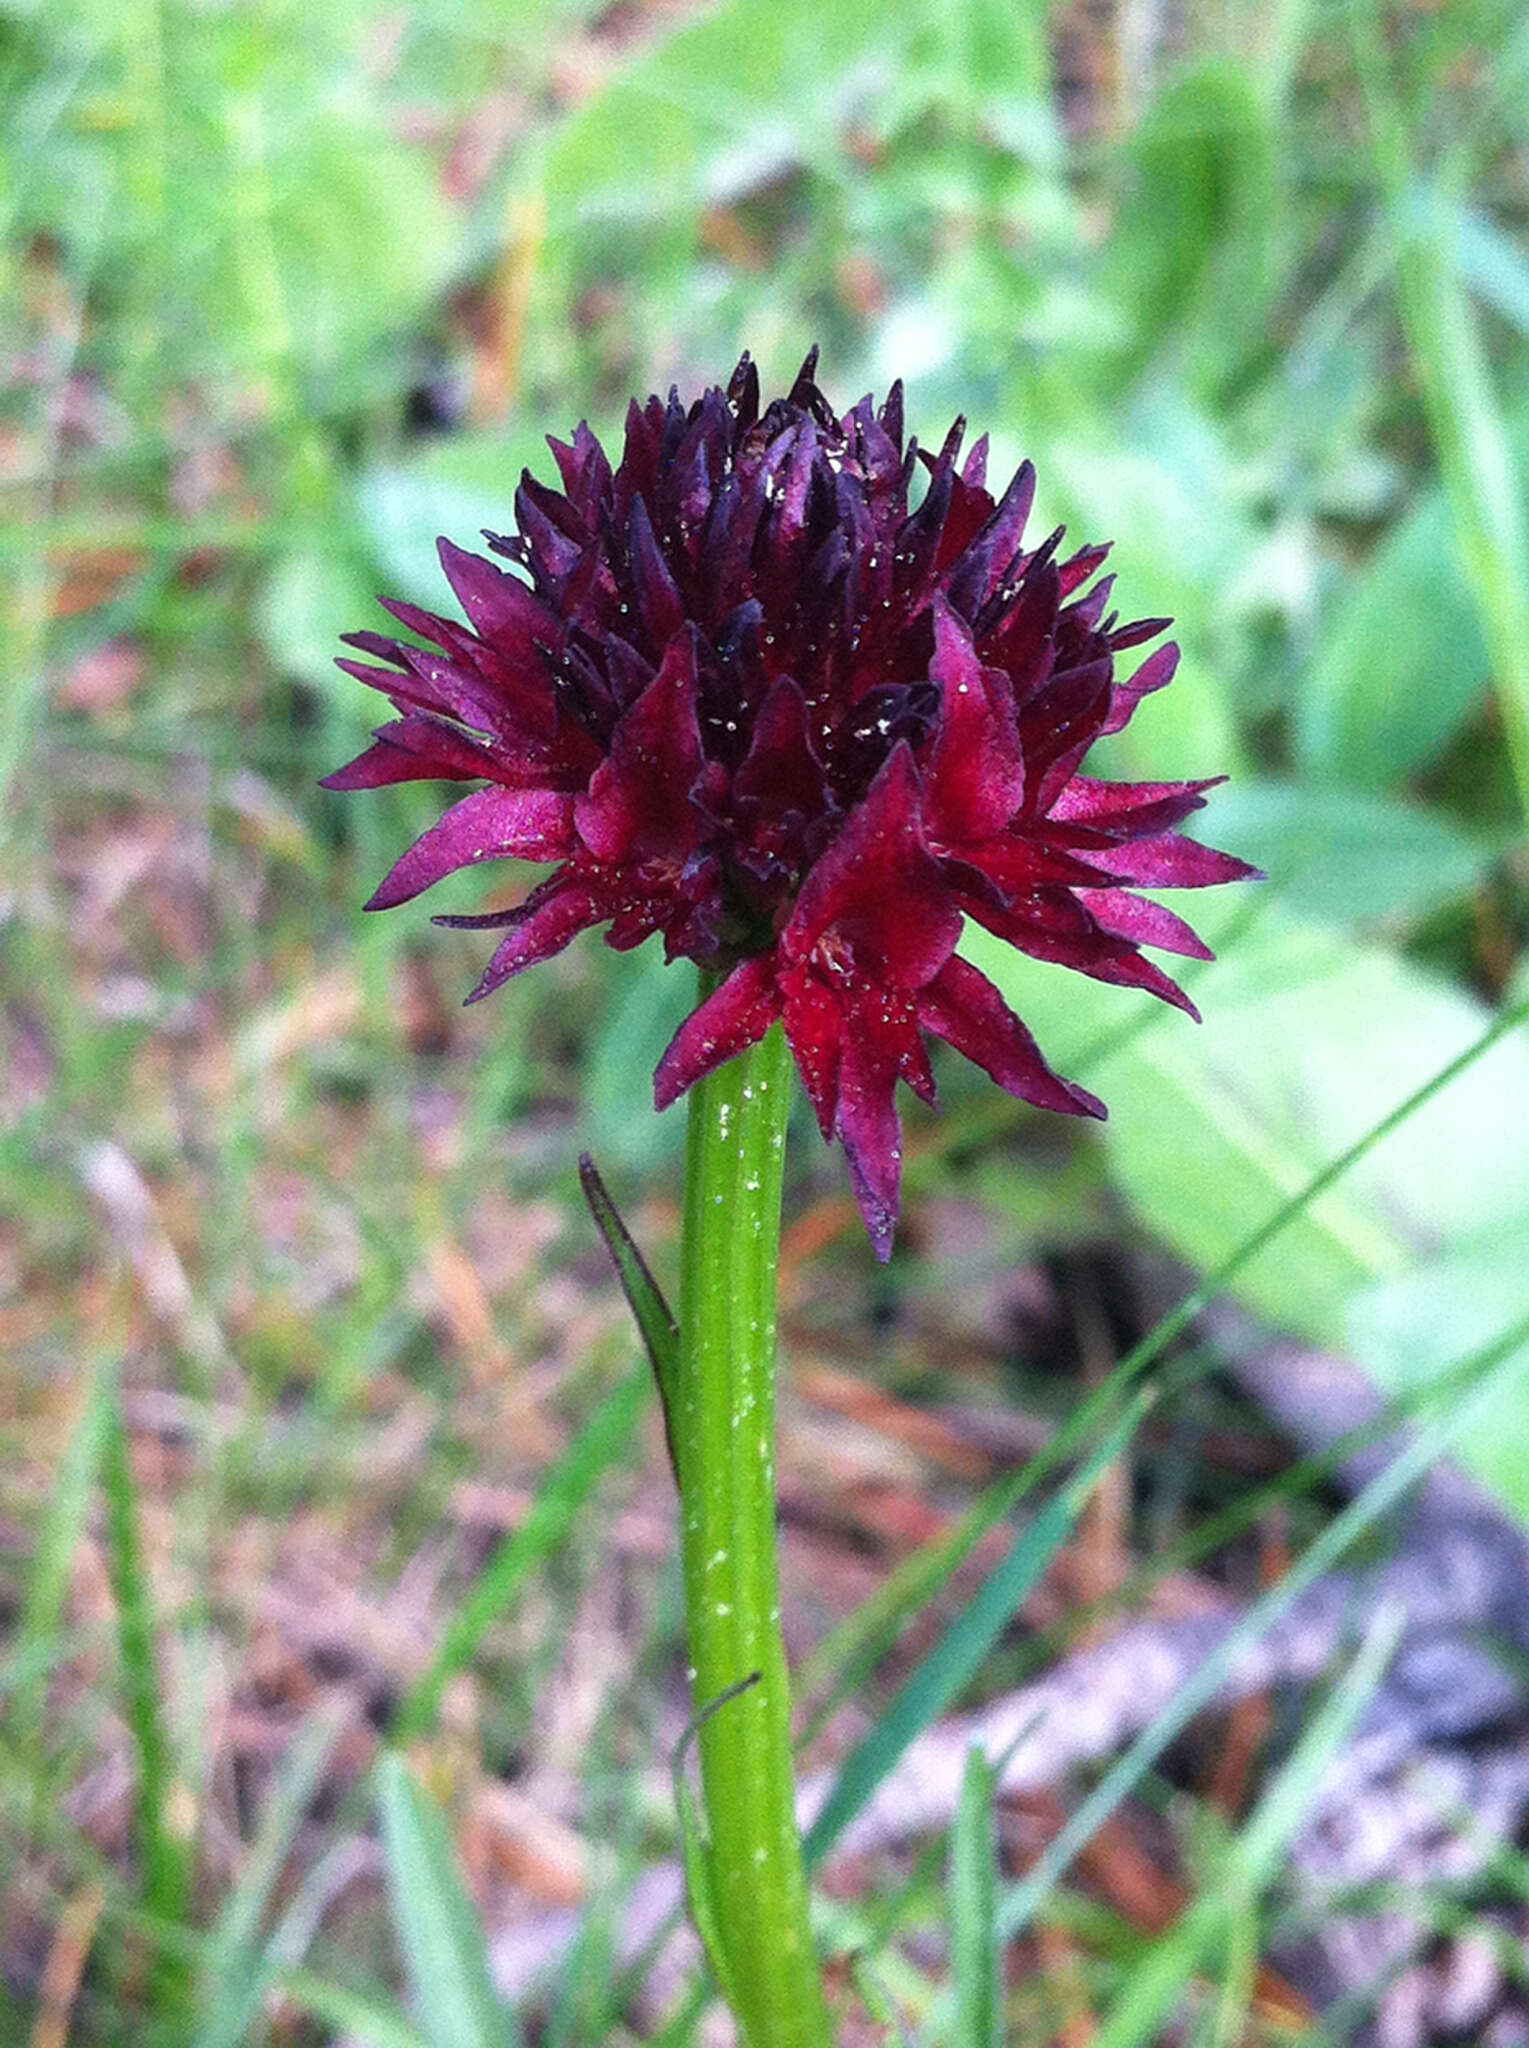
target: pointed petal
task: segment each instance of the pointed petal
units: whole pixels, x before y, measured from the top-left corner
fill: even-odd
[[[375,788],[416,780],[475,780],[496,778],[497,756],[456,727],[427,714],[412,713],[377,729],[372,745],[345,766],[320,779],[320,787],[340,791]]]
[[[806,968],[781,974],[784,1028],[802,1081],[825,1141],[832,1137],[837,1112],[840,1058],[845,1031],[844,1014],[833,992]]]
[[[1245,861],[1172,833],[1127,842],[1092,855],[1096,863],[1122,879],[1149,887],[1203,887],[1236,880],[1264,879],[1263,872]]]
[[[807,957],[830,930],[851,949],[858,973],[905,990],[929,981],[953,951],[963,922],[952,891],[926,844],[919,812],[920,781],[907,742],[900,742],[888,757],[863,802],[850,815],[836,840],[810,871],[782,939],[783,954],[794,963]]]
[[[1024,774],[1011,686],[1002,671],[985,668],[977,657],[969,626],[939,597],[934,604],[935,653],[928,673],[942,688],[939,723],[923,769],[928,825],[938,836],[960,842],[985,839],[1001,830],[1018,810],[1024,791]]]
[[[442,568],[473,629],[485,639],[496,641],[504,652],[532,656],[537,643],[554,644],[558,635],[558,623],[537,600],[530,588],[521,580],[442,537],[436,543]]]
[[[667,645],[680,630],[685,618],[684,603],[655,536],[645,498],[640,493],[632,499],[628,520],[629,561],[639,614],[653,652]]]
[[[1107,1114],[1104,1105],[1086,1090],[1057,1076],[1045,1061],[1031,1033],[1007,1006],[996,987],[970,963],[955,955],[917,999],[920,1023],[974,1063],[1008,1092],[1041,1108],[1102,1118]]]
[[[579,835],[599,861],[614,862],[660,852],[683,856],[694,849],[705,823],[689,799],[703,768],[697,706],[697,681],[694,638],[684,631],[669,643],[655,678],[621,716],[612,735],[609,756],[595,771],[587,792],[576,800],[575,817]]]
[[[451,872],[490,859],[509,857],[543,861],[560,859],[572,850],[572,800],[566,793],[543,790],[509,790],[496,785],[460,800],[401,857],[364,907],[369,910],[386,910],[410,899]]]
[[[1165,906],[1120,889],[1080,889],[1077,894],[1103,931],[1141,945],[1149,945],[1190,959],[1211,960],[1215,956],[1184,919]]]
[[[538,889],[521,908],[518,920],[494,953],[485,972],[465,1002],[476,1003],[525,968],[540,963],[562,951],[576,935],[610,913],[607,907],[590,888],[577,879],[558,875]]]
[[[853,1017],[844,1037],[838,1079],[836,1130],[844,1148],[856,1199],[878,1260],[884,1263],[890,1254],[898,1214],[902,1157],[902,1127],[894,1096],[903,1053],[894,1033],[878,1029],[873,1013]]]
[[[1087,546],[1060,566],[1061,592],[1065,596],[1085,582],[1103,562],[1110,552],[1111,544]]]
[[[1203,792],[1225,781],[1225,776],[1182,782],[1111,783],[1080,775],[1073,777],[1050,808],[1050,819],[1092,825],[1123,837],[1160,832],[1203,807]]]
[[[1036,472],[1028,460],[1021,465],[996,506],[992,508],[979,532],[945,573],[945,586],[952,606],[965,618],[975,618],[1021,546],[1022,534],[1035,498]]]
[[[1101,729],[1101,735],[1120,731],[1129,721],[1142,698],[1163,688],[1172,680],[1180,659],[1180,648],[1171,641],[1153,652],[1129,679],[1115,681],[1110,709]]]
[[[697,1081],[763,1038],[783,1008],[773,953],[752,957],[738,966],[680,1026],[658,1064],[654,1078],[654,1107],[663,1111]]]
[[[973,915],[1001,938],[1029,956],[1069,968],[1108,984],[1145,989],[1199,1021],[1199,1011],[1184,990],[1128,940],[1115,937],[1102,929],[1079,901],[1071,905],[1080,923],[1070,929],[1059,916],[1050,914],[1054,906],[1043,906],[1044,914],[1029,914],[1027,905],[997,916],[981,905],[973,905]]]

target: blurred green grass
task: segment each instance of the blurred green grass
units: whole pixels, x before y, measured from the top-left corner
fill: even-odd
[[[628,1355],[612,1303],[567,1283],[580,1251],[574,1159],[586,1145],[664,1235],[680,1130],[633,1105],[686,991],[652,964],[587,947],[465,1016],[474,943],[355,909],[434,798],[404,790],[352,808],[313,786],[365,733],[373,711],[330,664],[340,631],[375,622],[374,592],[443,599],[433,541],[503,524],[518,472],[580,416],[612,430],[631,392],[713,380],[748,346],[778,384],[818,340],[827,388],[847,402],[901,374],[922,437],[961,411],[1041,472],[1040,519],[1106,539],[1130,607],[1174,614],[1185,666],[1111,752],[1124,773],[1233,773],[1206,830],[1272,873],[1257,909],[1233,908],[1200,1033],[1114,992],[1003,967],[1049,1053],[1091,1063],[1115,1113],[1066,1181],[952,1071],[950,1130],[911,1119],[917,1198],[977,1197],[999,1218],[1003,1258],[1127,1228],[1208,1272],[1312,1174],[1529,990],[1529,593],[1524,532],[1529,506],[1529,26],[1513,4],[1072,6],[724,0],[720,6],[242,5],[40,3],[0,11],[0,339],[10,374],[0,408],[0,1186],[0,1512],[25,1531],[23,1650],[45,1655],[98,1464],[112,1456],[116,1565],[140,1583],[117,1399],[88,1363],[173,1397],[177,1498],[150,1546],[174,1599],[121,1625],[140,1745],[176,1752],[144,1806],[161,1880],[136,1889],[47,1804],[82,1768],[105,1697],[90,1689],[45,1741],[34,1691],[6,1753],[6,1816],[49,1885],[104,1881],[115,1938],[89,2006],[101,2040],[178,2039],[175,1979],[142,1979],[136,1918],[176,1903],[175,1790],[198,1785],[208,1661],[227,1621],[226,1547],[243,1520],[327,1513],[383,1577],[402,1569],[459,1480],[549,1460],[606,1395]],[[1529,1314],[1529,1046],[1517,1032],[1243,1274],[1243,1298],[1274,1323],[1355,1353],[1388,1392],[1409,1399]],[[485,1751],[512,1749],[559,1651],[528,1624],[486,1707]],[[1523,1432],[1491,1420],[1462,1448],[1512,1511],[1529,1520]],[[162,1629],[187,1689],[170,1727],[151,1723],[146,1634]],[[806,1134],[796,1149],[793,1213],[831,1213],[838,1175]],[[380,1408],[417,1427],[402,1480],[375,1469]],[[962,1282],[912,1251],[890,1282],[914,1295]],[[830,1277],[856,1318],[871,1289],[847,1240]],[[570,1590],[597,1572],[595,1536],[564,1560]],[[533,1361],[530,1395],[504,1391],[506,1360]],[[582,2009],[559,2024],[590,2040],[610,2015]],[[517,1397],[552,1418],[523,1440]]]

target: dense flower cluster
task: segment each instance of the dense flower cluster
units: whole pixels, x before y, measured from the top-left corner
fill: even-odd
[[[359,632],[349,642],[377,662],[340,664],[390,698],[400,715],[326,785],[350,790],[427,777],[481,782],[401,857],[367,907],[399,905],[454,870],[497,858],[556,864],[516,908],[437,922],[504,933],[471,1001],[598,924],[614,948],[654,935],[719,978],[665,1052],[655,1079],[660,1108],[781,1020],[824,1135],[841,1139],[872,1241],[885,1257],[896,1215],[901,1152],[896,1082],[935,1095],[924,1034],[944,1039],[1018,1097],[1053,1110],[1103,1116],[1095,1097],[1055,1075],[991,983],[955,951],[967,916],[1025,953],[1193,1007],[1142,946],[1209,957],[1184,921],[1134,889],[1216,884],[1254,871],[1178,834],[1209,782],[1117,784],[1079,773],[1087,749],[1172,678],[1178,649],[1163,644],[1122,680],[1115,657],[1158,636],[1166,619],[1117,624],[1106,577],[1081,594],[1107,550],[1057,557],[1061,533],[1024,545],[1035,475],[1027,462],[996,501],[985,487],[985,439],[960,460],[960,421],[936,454],[904,442],[901,389],[837,417],[814,382],[815,350],[787,396],[761,410],[756,369],[745,356],[725,389],[632,405],[616,469],[586,425],[554,450],[561,491],[525,476],[515,497],[516,535],[486,538],[518,575],[442,540],[440,558],[468,625],[398,602],[386,608],[424,644]]]

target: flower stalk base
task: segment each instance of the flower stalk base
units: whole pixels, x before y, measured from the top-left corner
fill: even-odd
[[[712,1912],[731,1997],[751,2048],[829,2048],[831,2032],[809,1929],[807,1888],[794,1811],[789,1685],[779,1618],[774,1451],[777,1277],[782,1169],[793,1062],[778,1024],[761,1042],[698,1082],[690,1097],[680,1315],[680,1378],[673,1424],[682,1498],[682,1547],[694,1701],[706,1720],[698,1731]],[[744,1688],[707,1713],[731,1688]]]

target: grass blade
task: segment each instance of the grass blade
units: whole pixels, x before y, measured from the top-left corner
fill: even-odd
[[[1379,171],[1393,223],[1399,306],[1465,567],[1486,636],[1512,768],[1525,815],[1529,817],[1529,532],[1525,521],[1522,484],[1489,371],[1478,324],[1461,274],[1480,238],[1459,250],[1459,202],[1441,182],[1419,191],[1401,107],[1389,83],[1377,8],[1355,10],[1356,47]]]
[[[285,1996],[302,2010],[348,2040],[369,2048],[430,2048],[424,2035],[403,2015],[369,1995],[305,1969],[282,1968],[275,1978]]]
[[[816,1729],[846,1692],[857,1685],[900,1637],[910,1615],[930,1602],[991,1528],[1004,1518],[1053,1470],[1105,1425],[1113,1408],[1186,1331],[1200,1312],[1324,1193],[1512,1031],[1529,1021],[1529,1001],[1505,1010],[1474,1043],[1444,1065],[1309,1180],[1133,1346],[1105,1380],[1075,1409],[1054,1437],[1021,1470],[992,1482],[958,1525],[906,1559],[886,1583],[829,1636],[804,1666],[800,1683],[803,1694],[814,1694],[834,1671],[841,1677],[812,1718]]]
[[[1323,1779],[1378,1686],[1403,1631],[1404,1617],[1393,1608],[1377,1615],[1351,1667],[1307,1725],[1296,1748],[1264,1793],[1257,1808],[1228,1849],[1224,1865],[1169,1934],[1150,1948],[1097,2036],[1096,2048],[1138,2048],[1157,2040],[1176,2000],[1213,1951],[1226,1943],[1239,1917],[1250,1912],[1277,1875],[1279,1864],[1320,1793]],[[1223,1972],[1228,1991],[1235,1972]]]
[[[1102,1471],[1119,1456],[1150,1400],[1142,1389],[1077,1472],[1060,1489],[976,1593],[933,1650],[918,1666],[871,1732],[847,1758],[803,1845],[809,1868],[821,1859],[917,1736],[945,1710],[975,1675],[997,1638],[1064,1542]]]
[[[1000,1906],[1000,1930],[1005,1941],[1027,1928],[1051,1886],[1172,1740],[1214,1697],[1243,1648],[1258,1638],[1401,1498],[1462,1433],[1485,1418],[1495,1402],[1511,1403],[1516,1396],[1512,1385],[1529,1371],[1529,1359],[1515,1355],[1529,1338],[1529,1318],[1516,1323],[1472,1361],[1480,1377],[1471,1395],[1460,1397],[1454,1378],[1433,1420],[1419,1426],[1414,1439],[1316,1538],[1279,1583],[1259,1598],[1173,1701],[1150,1724],[1094,1788],[1023,1879],[1009,1889]]]
[[[201,1973],[200,2003],[205,2016],[195,2038],[195,2048],[235,2048],[255,2019],[262,2000],[276,1974],[273,1960],[260,1941],[262,1923],[297,1829],[315,1793],[339,1731],[341,1716],[336,1708],[313,1715],[301,1729],[286,1758],[277,1785],[238,1881],[224,1904],[207,1949]]]
[[[118,1391],[112,1386],[102,1446],[109,1574],[116,1603],[124,1713],[138,1757],[134,1831],[143,1873],[144,1903],[150,1915],[176,1925],[184,1919],[192,1893],[189,1847],[169,1824],[170,1750],[161,1710],[152,1606],[140,1544],[137,1492],[131,1466],[129,1440]]]
[[[513,2036],[508,2016],[497,1999],[490,1980],[484,1935],[460,1876],[442,1812],[415,1782],[402,1756],[390,1751],[378,1763],[379,1806],[388,1885],[394,1920],[421,2029],[432,2048],[502,2048]]]
[[[58,1471],[33,1556],[18,1631],[7,1667],[29,1674],[17,1686],[12,1708],[14,1740],[24,1756],[34,1754],[43,1734],[49,1675],[55,1662],[76,1551],[87,1519],[111,1421],[115,1382],[104,1366],[93,1377]]]
[[[1001,1952],[996,1936],[997,1881],[996,1774],[982,1750],[974,1745],[969,1752],[953,1831],[951,1888],[952,1968],[956,2001],[955,2048],[1002,2048],[1002,2001]]]
[[[610,1393],[542,1481],[525,1521],[499,1547],[458,1609],[431,1664],[401,1704],[390,1738],[401,1746],[431,1729],[448,1683],[472,1660],[489,1628],[504,1614],[533,1570],[565,1541],[576,1515],[603,1475],[628,1450],[648,1390],[646,1375],[634,1372]]]

